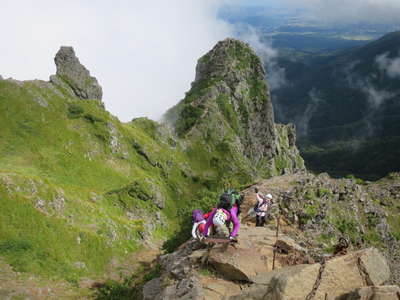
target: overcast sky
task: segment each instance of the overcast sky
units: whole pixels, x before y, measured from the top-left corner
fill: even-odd
[[[194,78],[196,62],[198,58],[212,48],[217,41],[230,36],[230,27],[216,18],[218,2],[211,0],[179,0],[159,1],[118,0],[114,1],[100,0],[93,1],[71,0],[67,1],[47,0],[3,0],[0,12],[0,26],[2,30],[0,57],[0,75],[6,78],[11,77],[22,80],[37,78],[47,80],[50,74],[55,74],[54,56],[61,45],[72,45],[80,60],[99,81],[103,88],[104,95],[103,99],[107,109],[124,121],[130,120],[134,117],[145,116],[157,119],[170,107],[177,103],[190,88],[190,84]]]
[[[55,0],[2,0],[0,12],[0,25],[2,29],[0,57],[0,75],[23,80],[37,78],[47,80],[50,75],[55,73],[53,57],[61,45],[73,46],[77,55],[83,63],[99,81],[103,88],[105,105],[107,109],[124,121],[130,120],[134,117],[144,116],[157,119],[170,107],[183,98],[194,77],[196,61],[202,55],[212,48],[217,41],[232,35],[233,30],[230,26],[217,18],[217,9],[223,4],[267,5],[285,3],[286,7],[297,7],[308,8],[315,16],[336,21],[347,20],[386,20],[397,19],[400,14],[400,0],[222,0],[113,0],[71,0],[67,1]]]

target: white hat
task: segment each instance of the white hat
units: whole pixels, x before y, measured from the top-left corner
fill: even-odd
[[[265,197],[269,199],[272,199],[273,198],[271,194],[267,194]]]

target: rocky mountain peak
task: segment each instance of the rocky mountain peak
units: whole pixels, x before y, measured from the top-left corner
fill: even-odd
[[[78,58],[75,54],[74,47],[62,46],[57,53],[54,59],[57,68],[56,75],[50,77],[50,81],[58,85],[66,85],[73,90],[73,92],[78,98],[85,99],[95,99],[102,100],[102,89],[95,77],[90,76],[90,73],[85,66],[81,64]]]
[[[214,48],[199,60],[196,70],[196,77],[195,81],[198,81],[208,77],[216,77],[220,76],[226,78],[224,79],[234,85],[235,79],[240,79],[240,74],[245,75],[249,72],[254,73],[251,75],[258,77],[263,80],[265,75],[261,60],[254,51],[248,44],[238,40],[230,38],[225,39],[225,40],[218,42]]]
[[[166,119],[172,123],[178,135],[194,142],[207,143],[206,147],[210,152],[218,152],[223,153],[223,160],[239,162],[237,168],[243,170],[243,166],[247,165],[249,173],[258,174],[257,169],[261,169],[267,173],[281,173],[285,169],[290,171],[305,168],[293,142],[284,147],[283,142],[291,139],[287,136],[288,130],[279,129],[275,126],[273,109],[269,91],[265,77],[265,72],[261,60],[249,45],[239,40],[229,38],[217,43],[214,48],[198,60],[195,79],[190,90],[179,104],[167,112]],[[280,161],[276,164],[273,160],[280,155]],[[294,129],[290,131],[291,136],[295,136]],[[280,136],[281,132],[285,136]]]

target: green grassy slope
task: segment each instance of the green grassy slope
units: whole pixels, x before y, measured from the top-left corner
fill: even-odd
[[[71,97],[66,93],[45,82],[22,82],[2,80],[0,84],[0,216],[0,253],[17,270],[75,280],[84,275],[100,275],[112,258],[122,258],[127,253],[139,248],[144,239],[150,238],[150,233],[154,231],[165,237],[176,225],[176,211],[188,201],[196,190],[200,190],[204,185],[196,176],[197,169],[171,135],[158,124],[146,119],[137,119],[124,125],[102,108],[102,104],[95,100],[82,101]],[[162,211],[160,220],[156,220],[155,215]]]

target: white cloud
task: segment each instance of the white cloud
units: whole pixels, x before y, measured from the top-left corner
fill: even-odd
[[[367,95],[367,99],[371,107],[371,108],[375,109],[380,107],[385,101],[390,99],[394,97],[395,95],[394,93],[384,90],[380,90],[373,86],[368,80],[360,84],[361,90]]]
[[[399,23],[400,7],[400,0],[282,0],[289,5],[310,10],[315,18],[321,21],[332,22],[338,22],[355,23],[359,22],[374,23],[391,23],[389,22]]]
[[[285,85],[286,83],[285,69],[279,66],[277,61],[279,54],[277,49],[272,47],[268,40],[261,40],[262,34],[252,27],[248,25],[243,24],[239,24],[235,26],[235,36],[239,39],[244,41],[250,44],[263,61],[266,66],[266,76],[269,86],[271,90],[277,89]]]
[[[310,100],[307,105],[307,106],[302,115],[299,116],[296,122],[297,126],[297,129],[299,136],[308,136],[309,124],[314,114],[317,110],[320,104],[324,102],[325,102],[322,98],[319,91],[314,88],[313,88],[309,91],[308,96]]]
[[[375,110],[379,108],[388,100],[394,97],[395,93],[393,92],[377,88],[373,82],[373,78],[377,74],[371,74],[367,77],[363,77],[354,76],[353,71],[356,66],[361,62],[356,61],[351,64],[344,70],[346,75],[346,79],[348,86],[354,89],[362,91],[365,95],[371,110]]]
[[[230,26],[216,18],[217,9],[223,1],[209,0],[132,1],[124,0],[109,1],[105,0],[91,1],[72,0],[68,1],[42,0],[4,0],[0,12],[0,25],[2,29],[2,48],[0,58],[0,74],[4,77],[13,77],[17,79],[29,79],[38,78],[47,80],[50,74],[56,73],[53,58],[61,44],[73,46],[77,55],[83,63],[99,81],[103,87],[105,107],[124,121],[140,116],[158,118],[170,107],[178,102],[190,87],[190,82],[194,79],[195,67],[198,58],[213,47],[216,42],[230,35]]]
[[[381,71],[386,72],[388,76],[392,78],[396,78],[396,77],[400,78],[400,56],[398,57],[393,58],[389,58],[389,53],[385,53],[376,57],[375,61]]]

